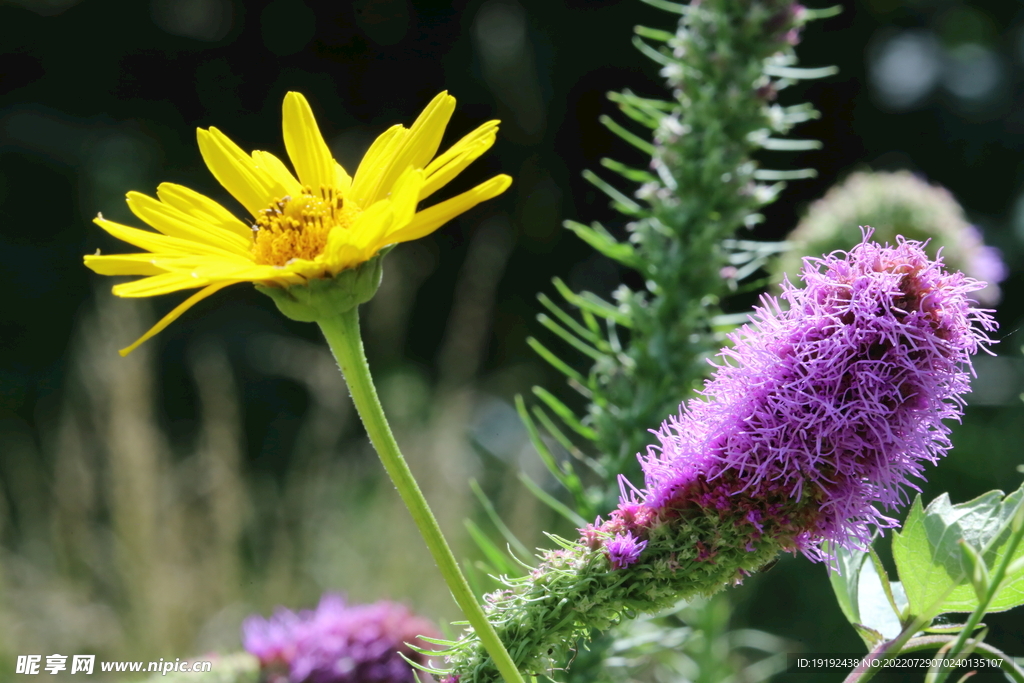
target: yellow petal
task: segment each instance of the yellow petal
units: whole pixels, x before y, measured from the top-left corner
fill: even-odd
[[[335,163],[332,155],[321,134],[309,104],[304,96],[294,91],[286,94],[283,106],[283,131],[285,147],[303,185],[308,186],[315,194],[322,188],[335,186]]]
[[[340,263],[350,264],[341,255],[353,248],[361,252],[369,245],[378,241],[391,228],[394,218],[391,200],[382,200],[361,213],[349,228],[336,228],[329,233],[322,260],[336,271]]]
[[[177,256],[153,255],[152,263],[163,270],[187,275],[194,279],[213,281],[225,279],[242,279],[255,281],[272,280],[277,281],[288,274],[286,268],[268,265],[259,265],[251,262],[229,261],[222,258],[207,256]]]
[[[163,202],[187,214],[201,217],[210,224],[250,240],[252,236],[251,227],[238,219],[226,209],[215,201],[195,191],[183,186],[171,183],[161,183],[157,189],[157,196]]]
[[[304,259],[293,259],[285,266],[280,269],[281,273],[275,280],[285,286],[289,286],[293,284],[306,284],[308,280],[317,279],[332,276],[341,269],[330,266],[323,260],[323,255],[319,255],[316,261]]]
[[[230,281],[213,284],[194,294],[174,309],[131,345],[119,351],[120,356],[124,357],[143,343],[160,332],[198,302],[225,287],[236,283]]]
[[[340,191],[343,196],[348,196],[352,183],[352,179],[345,170],[339,163],[335,162],[335,185]]]
[[[418,212],[408,225],[386,236],[386,243],[390,244],[414,240],[431,233],[453,218],[468,210],[481,202],[499,195],[509,187],[512,179],[506,175],[499,175],[455,197]]]
[[[287,272],[283,269],[267,266],[225,263],[216,259],[180,259],[155,257],[154,263],[168,272],[164,272],[137,280],[115,285],[112,291],[118,296],[129,298],[156,296],[186,289],[192,289],[221,281],[275,281],[287,278]]]
[[[420,196],[421,200],[429,196],[452,180],[473,161],[494,145],[499,121],[490,121],[475,130],[460,140],[444,153],[436,158],[426,167],[427,179]]]
[[[408,167],[420,169],[426,167],[438,150],[446,128],[455,109],[456,99],[443,91],[431,101],[415,121],[401,145],[395,149],[387,170],[381,179],[378,191],[378,197],[389,192]]]
[[[483,142],[488,142],[488,147],[493,143],[500,124],[500,120],[491,120],[481,125],[461,138],[444,152],[432,160],[427,166],[428,175],[447,163],[454,157],[463,153],[466,148],[471,147]]]
[[[402,125],[395,125],[376,138],[360,162],[353,179],[349,196],[361,207],[367,207],[377,200],[378,190],[381,181],[396,148],[401,145],[408,132]]]
[[[390,197],[394,216],[391,231],[393,232],[408,224],[413,220],[425,180],[425,172],[421,169],[414,169],[410,168],[396,183]],[[384,246],[383,242],[377,248]]]
[[[143,253],[139,254],[89,255],[84,257],[86,266],[102,275],[139,275],[144,276],[175,275],[157,280],[146,278],[117,285],[117,294],[123,296],[147,296],[174,291],[194,288],[203,284],[227,279],[266,282],[297,283],[303,281],[288,268],[258,265],[248,262],[227,261],[222,258],[212,256],[176,255]]]
[[[250,255],[252,239],[224,231],[204,223],[202,219],[186,214],[171,206],[141,193],[132,191],[127,194],[127,202],[131,210],[138,218],[166,235],[200,243],[219,250],[245,257]]]
[[[216,128],[212,127],[208,130],[197,129],[197,137],[200,151],[210,171],[225,188],[231,194],[254,216],[273,201],[287,195],[287,189],[265,169],[259,168],[252,158]]]
[[[342,244],[335,252],[333,257],[334,261],[331,267],[333,272],[339,272],[356,266],[369,260],[370,256],[364,250],[359,248],[352,244]]]
[[[205,278],[192,277],[188,272],[165,272],[157,275],[142,278],[131,282],[121,283],[112,287],[112,292],[119,297],[132,298],[155,296],[175,292],[184,289],[192,289],[210,284],[209,279]]]
[[[291,172],[283,162],[277,157],[271,153],[259,150],[254,150],[251,155],[256,166],[264,170],[272,176],[282,187],[286,195],[295,196],[301,193],[302,187],[299,181],[295,179]]]
[[[157,266],[154,262],[154,255],[150,253],[137,253],[139,254],[88,255],[84,256],[84,265],[100,275],[154,275],[166,272],[164,268]]]
[[[152,252],[174,254],[202,254],[218,256],[227,259],[240,259],[244,257],[229,253],[222,249],[202,243],[129,227],[101,218],[97,218],[93,221],[113,236],[132,245]]]

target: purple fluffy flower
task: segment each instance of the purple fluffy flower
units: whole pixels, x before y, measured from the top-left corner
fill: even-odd
[[[646,546],[648,542],[638,540],[631,532],[616,534],[613,539],[607,542],[605,546],[613,569],[621,569],[635,563]]]
[[[244,648],[259,659],[268,682],[275,683],[413,683],[418,680],[412,669],[399,653],[421,663],[424,658],[409,648],[407,642],[424,648],[427,644],[418,637],[423,635],[436,637],[437,631],[430,622],[415,615],[403,605],[386,601],[365,605],[347,605],[340,595],[327,593],[323,596],[317,609],[297,613],[281,608],[269,620],[257,615],[247,618],[242,626]]]
[[[625,497],[608,522],[597,528],[606,534],[636,527],[630,523],[646,507],[649,527],[698,511],[731,520],[746,535],[748,551],[765,535],[814,559],[828,559],[818,548],[821,540],[858,548],[868,543],[873,529],[892,527],[897,522],[882,513],[906,502],[906,491],[921,474],[925,463],[934,463],[951,447],[945,419],[959,419],[969,387],[970,356],[991,342],[985,334],[997,327],[988,312],[977,308],[968,296],[985,284],[943,269],[941,259],[930,260],[919,242],[900,240],[896,246],[881,246],[866,239],[851,251],[805,259],[802,290],[784,283],[785,308],[773,297],[765,297],[750,323],[734,333],[701,397],[688,402],[656,432],[659,442],[640,458],[645,476],[645,490]],[[700,547],[701,559],[710,560],[717,553],[713,547]]]

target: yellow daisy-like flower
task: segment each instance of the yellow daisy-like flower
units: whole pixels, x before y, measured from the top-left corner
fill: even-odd
[[[85,256],[85,265],[102,275],[138,275],[146,277],[114,286],[113,294],[124,297],[146,297],[202,287],[120,354],[125,355],[170,324],[194,304],[228,285],[245,282],[284,288],[330,277],[371,260],[383,247],[425,236],[468,209],[505,191],[512,179],[500,174],[466,192],[419,211],[417,204],[439,190],[494,144],[499,121],[486,122],[435,158],[456,101],[444,91],[431,101],[410,128],[394,125],[373,142],[352,177],[335,161],[320,132],[307,100],[300,93],[288,92],[283,104],[283,138],[295,175],[272,153],[257,150],[248,155],[217,128],[197,131],[200,152],[213,175],[252,215],[251,223],[239,219],[215,201],[183,186],[164,182],[157,189],[157,199],[134,191],[126,196],[132,213],[159,232],[136,229],[98,217],[95,222],[115,237],[147,251],[143,253]]]

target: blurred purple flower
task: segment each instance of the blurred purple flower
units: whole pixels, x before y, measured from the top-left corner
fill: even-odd
[[[969,245],[967,261],[967,266],[972,274],[992,285],[1004,281],[1009,275],[1008,269],[1002,257],[1002,253],[997,247],[986,245],[981,231],[975,225],[968,225],[965,231],[965,242]],[[993,300],[998,303],[998,295]]]
[[[418,636],[437,637],[436,629],[429,621],[417,616],[401,604],[385,601],[364,605],[347,605],[341,595],[328,593],[323,596],[317,608],[296,613],[280,607],[269,620],[254,614],[242,623],[242,638],[245,649],[257,657],[269,682],[310,683],[414,683],[417,679],[412,668],[398,653],[422,664],[424,658],[406,645],[427,646]]]
[[[746,530],[748,551],[764,535],[771,535],[789,549],[802,551],[813,559],[828,559],[818,547],[821,539],[850,547],[867,545],[874,528],[894,527],[897,522],[881,513],[902,503],[926,462],[934,463],[951,447],[944,419],[960,419],[970,377],[971,355],[991,342],[985,334],[997,327],[988,312],[977,308],[968,296],[985,284],[943,269],[941,259],[930,260],[919,242],[898,239],[896,247],[868,242],[869,233],[853,250],[804,260],[802,290],[785,281],[782,295],[789,307],[766,295],[750,322],[729,336],[733,344],[718,355],[722,360],[699,398],[689,401],[655,433],[661,443],[640,457],[646,485],[638,501],[652,513],[656,525],[693,508],[716,512]],[[637,496],[629,495],[600,530],[615,533],[637,515]],[[715,556],[714,548],[700,549],[704,560]]]

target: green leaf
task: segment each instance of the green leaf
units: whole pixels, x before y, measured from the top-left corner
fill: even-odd
[[[555,321],[544,313],[537,314],[537,320],[544,326],[586,356],[597,362],[604,360],[605,356],[602,352],[587,343]]]
[[[862,565],[858,586],[858,605],[861,618],[860,624],[880,633],[885,639],[890,640],[896,638],[902,630],[899,615],[894,611],[894,607],[884,588],[882,579],[877,570],[875,563],[869,560]],[[888,583],[887,576],[884,581]]]
[[[596,432],[592,429],[582,424],[576,417],[572,410],[559,400],[551,393],[539,386],[534,386],[532,389],[534,394],[540,399],[571,429],[588,440],[596,440],[597,436]]]
[[[582,385],[586,385],[586,381],[582,374],[574,369],[549,350],[541,343],[533,337],[528,337],[526,341],[529,346],[540,356],[555,368],[564,374],[569,378],[576,381]]]
[[[764,72],[770,76],[795,80],[813,80],[828,77],[837,74],[839,71],[838,67],[832,66],[813,68],[803,68],[774,65],[765,65]]]
[[[893,587],[889,585],[888,577],[879,574],[872,556],[867,552],[839,547],[834,549],[837,563],[837,571],[830,572],[830,580],[839,605],[847,619],[855,628],[864,641],[869,650],[884,639],[895,638],[902,629],[899,617],[891,595]]]
[[[913,613],[918,616],[931,617],[943,612],[972,612],[979,604],[970,574],[963,565],[959,542],[963,540],[975,549],[988,568],[998,566],[1008,549],[1012,519],[1024,495],[1024,487],[1004,497],[1002,491],[991,491],[969,502],[955,505],[951,504],[946,494],[939,496],[924,510],[919,498],[915,500],[902,531],[894,534],[893,552]],[[989,612],[1004,611],[1024,603],[1024,563],[1016,572],[1007,574],[988,607]],[[1024,557],[1024,544],[1015,551],[1011,561]]]
[[[622,126],[606,115],[599,116],[599,122],[628,143],[632,145],[647,155],[653,156],[655,149],[653,144],[639,137]]]
[[[634,46],[646,56],[662,66],[667,66],[675,62],[671,56],[649,46],[638,36],[634,36],[632,41]]]
[[[567,220],[563,225],[572,231],[583,241],[602,254],[631,268],[640,269],[645,265],[636,252],[635,248],[630,243],[617,240],[601,224],[595,223],[590,227],[573,221]],[[593,174],[584,173],[586,177],[590,178]]]
[[[600,160],[601,165],[617,173],[628,180],[639,183],[652,182],[656,180],[656,176],[644,170],[633,168],[612,159],[605,157]],[[757,172],[755,170],[755,177]]]
[[[643,207],[591,171],[585,169],[582,174],[585,179],[603,192],[612,200],[612,204],[615,209],[627,215],[634,216],[640,216],[643,212]],[[596,249],[600,250],[596,245]]]
[[[576,526],[581,527],[586,526],[587,522],[580,515],[545,491],[543,488],[524,473],[520,472],[518,476],[520,480],[539,500],[547,505],[553,510],[564,517]]]
[[[521,575],[518,566],[510,560],[508,556],[492,542],[478,525],[469,519],[464,519],[464,524],[471,537],[477,546],[484,555],[489,565],[488,569],[495,575],[500,574],[509,574],[515,576]]]
[[[528,559],[532,558],[532,554],[526,547],[512,532],[502,520],[496,510],[493,503],[480,486],[476,479],[470,478],[469,483],[471,489],[483,508],[488,517],[499,531],[512,549],[521,556],[520,561],[524,558]]]
[[[640,25],[636,25],[634,28],[634,32],[638,35],[663,42],[667,42],[675,37],[675,34],[670,32],[658,29],[655,29]]]
[[[838,603],[844,615],[851,624],[861,623],[858,598],[859,577],[863,566],[868,559],[868,553],[860,551],[851,551],[838,546],[834,551],[837,564],[837,571],[829,571],[829,578]]]
[[[822,144],[819,140],[805,139],[769,138],[765,138],[759,141],[761,145],[764,149],[776,151],[795,151],[816,150],[822,148]]]
[[[753,175],[756,180],[771,181],[779,181],[800,179],[813,178],[817,176],[817,169],[809,168],[793,170],[781,170],[759,169],[754,171]]]
[[[551,436],[574,458],[593,470],[606,481],[610,476],[607,469],[599,462],[588,456],[575,445],[543,410],[537,406],[532,406],[532,413]]]
[[[517,395],[515,400],[518,414],[528,433],[530,440],[539,456],[549,471],[562,485],[566,487],[565,474],[558,466],[554,456],[546,446],[534,421],[528,412],[524,401],[521,395]]]
[[[579,323],[570,315],[554,302],[544,293],[539,293],[537,297],[541,304],[554,314],[565,326],[571,330],[582,339],[588,341],[602,351],[607,353],[612,351],[611,347],[605,339],[596,331]]]
[[[898,615],[901,620],[905,616],[908,605],[906,595],[901,582],[891,582],[879,556],[872,545],[869,548],[869,555],[881,583],[882,588],[894,613]]]
[[[560,278],[554,278],[553,282],[556,288],[566,301],[580,309],[585,314],[589,313],[611,321],[630,330],[633,326],[633,322],[629,315],[614,305],[589,292],[578,294],[574,293]],[[589,325],[593,330],[596,325]],[[565,227],[569,227],[568,220]]]
[[[806,21],[818,20],[832,17],[841,14],[843,9],[842,5],[836,5],[826,8],[816,9],[808,8],[804,10],[804,16]]]

